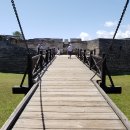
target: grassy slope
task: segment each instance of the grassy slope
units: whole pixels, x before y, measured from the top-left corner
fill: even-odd
[[[130,121],[130,75],[123,75],[121,76],[112,76],[113,80],[115,84],[115,86],[121,86],[122,88],[122,94],[109,94],[110,97],[120,109],[127,117]]]
[[[16,107],[23,97],[25,95],[12,94],[12,87],[16,85],[19,85],[21,81],[22,77],[22,74],[12,74],[4,73],[0,73],[0,127],[2,126],[4,122],[5,122]]]

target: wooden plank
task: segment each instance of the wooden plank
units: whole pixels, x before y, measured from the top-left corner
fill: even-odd
[[[78,128],[78,130],[92,130],[92,129],[89,129],[89,128],[85,128],[85,129],[84,128]],[[13,130],[23,130],[23,128],[13,128]],[[34,129],[31,128],[24,128],[24,130],[34,130]],[[35,130],[43,130],[43,128],[37,128]],[[70,130],[70,129],[58,129],[58,130]],[[48,130],[57,130],[57,129],[48,129]],[[76,128],[73,129],[72,127],[71,130],[75,130]],[[99,130],[99,129],[93,129],[93,130]],[[106,129],[101,129],[101,130],[106,130]],[[109,130],[113,130],[113,129],[109,129]],[[122,130],[126,130],[126,129],[122,129]],[[117,129],[114,129],[117,130]],[[47,129],[46,129],[47,130]],[[108,130],[108,129],[107,130]]]
[[[66,80],[62,81],[45,81],[42,83],[58,83],[58,84],[66,82],[67,83],[71,83],[69,84],[74,83],[82,83],[80,84],[84,83],[82,84],[90,83],[93,85],[92,81],[91,83],[90,81],[90,80],[77,81],[76,79],[75,81],[69,80]]]
[[[52,97],[54,98],[50,97],[45,97],[41,99],[44,101],[87,101],[85,102],[90,101],[104,101],[106,100],[102,97],[93,97],[87,96],[89,97],[77,97],[79,98],[73,97]],[[29,101],[40,101],[40,97],[31,97],[33,98]]]
[[[102,95],[97,91],[98,92],[59,92],[61,91],[57,92],[47,92],[41,91],[43,92],[38,92],[33,95],[35,97],[39,97],[39,96],[41,93],[43,97],[51,97],[49,96],[54,97],[62,97],[60,96],[65,97],[70,97],[68,96],[75,97],[75,96],[78,97],[82,97],[85,96],[83,97],[89,96],[93,96],[93,97],[97,96],[95,97],[100,96]]]
[[[72,86],[68,85],[42,85],[42,89],[51,89],[49,88],[54,89],[52,88],[57,89],[91,89],[91,90],[95,89],[95,87],[92,85],[88,86],[90,85],[81,85],[83,86],[77,85],[79,86],[75,85],[70,85]],[[98,89],[96,89],[96,90],[97,90]]]
[[[77,113],[75,112],[79,113],[77,112],[84,113],[105,113],[103,112],[107,113],[111,113],[114,111],[109,107],[83,107],[79,106],[81,107],[75,106],[43,106],[42,108],[44,112],[57,112],[61,113],[63,112],[67,113],[72,112]],[[24,111],[30,111],[28,112],[33,111],[31,112],[35,111],[33,112],[37,111],[35,112],[41,112],[41,106],[35,106],[31,107],[33,106],[29,106],[25,108]]]
[[[96,107],[103,107],[101,106],[108,107],[109,106],[107,102],[103,101],[97,101],[99,102],[95,101],[86,102],[84,101],[42,101],[42,105],[45,106],[78,106],[85,107],[83,106],[89,107],[93,107],[91,106]],[[28,103],[28,106],[40,106],[41,104],[40,100],[39,102],[35,101],[32,101]]]
[[[42,97],[73,97],[77,98],[82,97],[87,97],[88,99],[88,95],[90,97],[95,97],[96,98],[102,96],[98,94],[92,95],[91,93],[89,94],[84,95],[82,94],[71,94],[73,95],[69,94],[68,95],[66,94],[59,94],[61,93],[57,94],[52,94],[46,93],[42,93]],[[40,93],[38,93],[33,96],[35,97],[39,97]]]
[[[93,87],[94,88],[77,88],[77,89],[73,87],[74,88],[58,88],[60,89],[56,88],[46,88],[48,87],[44,88],[40,90],[40,88],[37,89],[37,92],[43,91],[46,92],[98,92],[98,90],[97,89]]]
[[[42,85],[47,85],[45,86],[49,85],[53,86],[51,85],[56,86],[63,86],[61,85],[65,86],[63,85],[68,86],[76,86],[77,85],[82,86],[93,85],[93,83],[88,81],[89,82],[57,82],[59,81],[55,82],[44,82],[46,81],[42,82]]]
[[[89,76],[81,77],[74,77],[72,76],[68,77],[70,76],[65,77],[61,77],[57,76],[58,77],[54,76],[56,77],[48,76],[46,76],[45,78],[45,76],[41,79],[45,81],[49,81],[53,80],[51,81],[57,80],[62,81],[66,80],[71,81],[83,81],[90,80],[90,77]]]
[[[101,113],[103,114],[99,113],[67,113],[51,112],[46,112],[42,113],[44,114],[44,119],[47,120],[117,120],[119,119],[115,113]],[[39,120],[41,119],[42,121],[42,117],[40,112],[25,112],[19,117],[22,119],[33,119],[31,118],[35,119],[39,119]]]
[[[64,77],[67,78],[68,76],[71,80],[71,77],[74,77],[74,75],[78,78],[83,78],[87,75],[86,74],[82,74],[70,73],[64,73]],[[61,72],[61,74],[57,73],[58,74],[50,73],[52,74],[47,73],[49,74],[45,74],[44,78],[48,77],[52,78],[53,77],[61,78],[63,76]],[[89,74],[89,77],[86,77],[89,81],[93,75],[94,74]],[[98,77],[98,79],[99,79],[99,78]]]
[[[36,129],[40,128],[39,129],[43,128],[43,123],[44,124],[46,129],[73,129],[71,128],[76,129],[82,128],[86,129],[84,128],[91,129],[105,129],[109,130],[107,129],[115,130],[113,129],[118,130],[123,130],[127,129],[123,126],[121,121],[119,120],[45,120],[41,121],[43,120],[33,119],[19,119],[19,123],[18,121],[15,126],[17,128],[24,128],[22,129],[27,128],[25,129],[30,128]]]

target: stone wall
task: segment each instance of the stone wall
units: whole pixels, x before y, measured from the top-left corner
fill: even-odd
[[[109,47],[112,41],[111,40],[107,40],[107,39],[105,40],[100,40],[100,54],[107,52],[108,54],[107,58],[108,57],[107,61],[109,68],[110,71],[111,69],[111,73],[124,74],[122,73],[126,74],[124,73],[130,73],[130,50],[129,52],[130,48],[130,40],[114,40],[112,47],[110,49]]]
[[[24,41],[20,40],[13,39],[11,40],[6,40],[2,41],[1,39],[0,44],[0,72],[17,73],[24,73],[25,69],[27,65],[27,51],[26,46]],[[40,44],[38,43],[43,44],[43,49],[52,48],[57,48],[55,49],[60,48],[62,52],[63,48],[63,44],[62,40],[56,40],[46,39],[46,43],[44,40],[44,42],[32,40],[32,41],[27,40],[26,42],[31,53],[33,55],[37,54],[37,45]]]
[[[53,48],[58,49],[58,47],[61,51],[62,53],[63,51],[63,40],[61,39],[55,39],[51,38],[53,39],[49,38],[44,38],[40,39],[32,39],[27,41],[27,43],[29,47],[30,48],[31,48],[36,51],[37,51],[37,48],[38,44],[42,45],[44,51],[45,50],[49,48]]]
[[[88,43],[87,48],[91,50],[96,49],[96,55],[102,56],[103,53],[107,54],[107,63],[108,67],[112,74],[125,74],[130,73],[130,50],[129,52],[130,48],[130,40],[128,39],[115,39],[113,43],[111,49],[110,46],[112,42],[112,40],[110,39],[103,39],[99,38],[101,39],[91,40],[93,41],[88,41]]]
[[[96,54],[99,55],[100,51],[99,50],[99,39],[95,39],[95,40],[88,41],[87,44],[87,49],[90,50],[94,50],[95,49],[96,50]]]
[[[79,42],[81,41],[78,42],[74,41],[76,42],[71,41],[73,42],[68,42],[68,44],[64,44],[63,47],[63,51],[64,53],[62,54],[67,54],[67,48],[69,45],[70,43],[72,46],[73,50],[73,54],[75,54],[76,50],[79,49],[83,49],[83,50],[87,49],[87,41],[83,41]]]
[[[71,42],[72,45],[75,50],[76,48],[79,49],[87,49],[87,42],[82,41],[80,42]]]
[[[25,69],[27,65],[27,51],[25,47],[21,47],[15,44],[9,43],[5,41],[3,42],[4,41],[0,41],[0,72],[16,73],[24,73]],[[30,49],[30,51],[32,54],[32,55],[36,54],[36,52]]]
[[[101,56],[102,56],[103,53],[107,53],[107,63],[110,71],[114,74],[123,74],[130,73],[130,39],[115,39],[112,45],[111,50],[110,48],[108,52],[108,49],[112,41],[111,39],[105,39],[99,38],[101,39],[97,39],[89,41],[70,42],[68,42],[72,44],[74,51],[77,47],[77,49],[81,49],[96,50],[96,55]],[[7,72],[22,73],[25,71],[25,67],[27,62],[27,52],[25,44],[23,41],[17,41],[13,40],[11,41],[7,41],[3,40],[5,41],[0,41],[0,72]],[[66,50],[68,46],[69,45],[65,45],[62,41],[62,39],[56,39],[58,40],[50,39],[46,39],[42,40],[27,40],[26,43],[27,43],[30,50],[33,55],[36,54],[37,47],[38,43],[43,44],[44,49],[51,48],[60,48],[62,54],[63,50],[65,55],[66,53],[67,55]]]

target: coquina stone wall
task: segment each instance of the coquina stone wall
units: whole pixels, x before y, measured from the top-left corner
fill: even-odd
[[[81,42],[77,41],[78,42],[75,41],[73,42],[68,42],[68,44],[64,44],[63,46],[64,54],[67,54],[67,48],[69,45],[70,43],[72,46],[73,50],[73,54],[75,54],[78,48],[79,49],[83,49],[83,50],[87,49],[87,41],[79,41]]]
[[[0,72],[17,73],[24,73],[27,65],[27,51],[26,47],[25,42],[21,40],[12,39],[10,40],[0,40]],[[49,39],[51,40],[46,39],[46,42],[42,42],[38,40],[34,41],[36,40],[31,41],[27,40],[26,42],[31,53],[31,55],[36,55],[37,53],[37,46],[39,43],[43,45],[43,48],[44,50],[50,48],[57,48],[55,49],[60,48],[62,51],[63,49],[63,42],[60,40],[58,41],[54,40],[56,41]]]
[[[112,74],[125,74],[130,73],[130,39],[115,39],[113,43],[111,48],[109,49],[109,47],[112,41],[111,39],[106,39],[101,38],[97,39],[88,41],[70,42],[68,43],[71,43],[74,49],[81,49],[96,50],[96,55],[101,56],[102,56],[103,53],[107,53],[107,64],[109,69]],[[22,73],[25,71],[25,67],[27,62],[27,52],[25,44],[23,41],[19,41],[15,40],[8,41],[4,40],[5,41],[0,41],[0,72],[5,72]],[[68,46],[63,44],[62,39],[52,40],[54,39],[45,39],[43,40],[28,40],[26,41],[29,47],[32,54],[33,55],[35,55],[37,52],[37,45],[40,44],[38,43],[43,44],[44,49],[51,48],[60,48],[61,52],[65,51],[65,55],[66,53],[67,55],[66,50]]]
[[[21,47],[15,44],[10,43],[5,41],[3,42],[4,41],[0,41],[0,72],[16,73],[24,73],[25,69],[27,65],[27,51],[25,47]],[[37,52],[31,49],[30,50],[31,54],[33,55],[37,54],[35,53]]]
[[[130,73],[130,40],[128,39],[115,39],[111,47],[110,46],[112,42],[112,40],[110,39],[103,39],[99,38],[101,39],[91,40],[93,41],[88,41],[88,43],[87,48],[91,50],[95,49],[96,51],[96,55],[102,56],[103,53],[107,54],[107,63],[109,70],[112,74],[125,74]]]
[[[55,48],[57,51],[58,47],[61,51],[62,53],[63,49],[63,40],[61,39],[45,38],[40,38],[42,39],[32,39],[27,41],[29,48],[31,48],[37,51],[37,48],[38,44],[42,45],[42,48],[45,50],[49,48]]]

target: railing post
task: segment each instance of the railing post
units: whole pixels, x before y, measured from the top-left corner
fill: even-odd
[[[55,56],[55,49],[53,47],[52,52],[52,58],[56,57]]]
[[[80,55],[79,53],[80,57],[80,60],[82,60],[82,49],[80,49]]]
[[[46,50],[46,55],[45,60],[47,65],[49,61],[48,60],[49,56],[48,58],[48,50]]]
[[[94,49],[93,52],[94,55],[96,55],[96,49]]]
[[[84,64],[86,61],[86,50],[84,50],[83,59]]]
[[[52,58],[51,53],[51,49],[49,49],[49,61],[51,61],[51,56]]]
[[[43,55],[43,51],[40,51],[40,68],[42,71],[43,67],[43,57],[44,59]]]
[[[91,71],[92,63],[92,55],[93,53],[91,49],[90,54],[90,60],[89,58],[90,62],[89,60],[90,64],[90,69]]]
[[[101,86],[102,88],[106,87],[106,58],[104,53],[102,57],[103,59],[101,73],[101,81],[102,79]]]
[[[29,89],[33,86],[33,82],[32,69],[32,60],[31,55],[28,55],[28,85]]]
[[[77,51],[77,56],[79,59],[79,48]]]
[[[56,51],[54,47],[54,53],[53,51],[54,54],[54,58],[56,54]]]
[[[53,59],[54,55],[54,51],[53,53],[54,49],[52,47],[51,52],[51,59]]]

